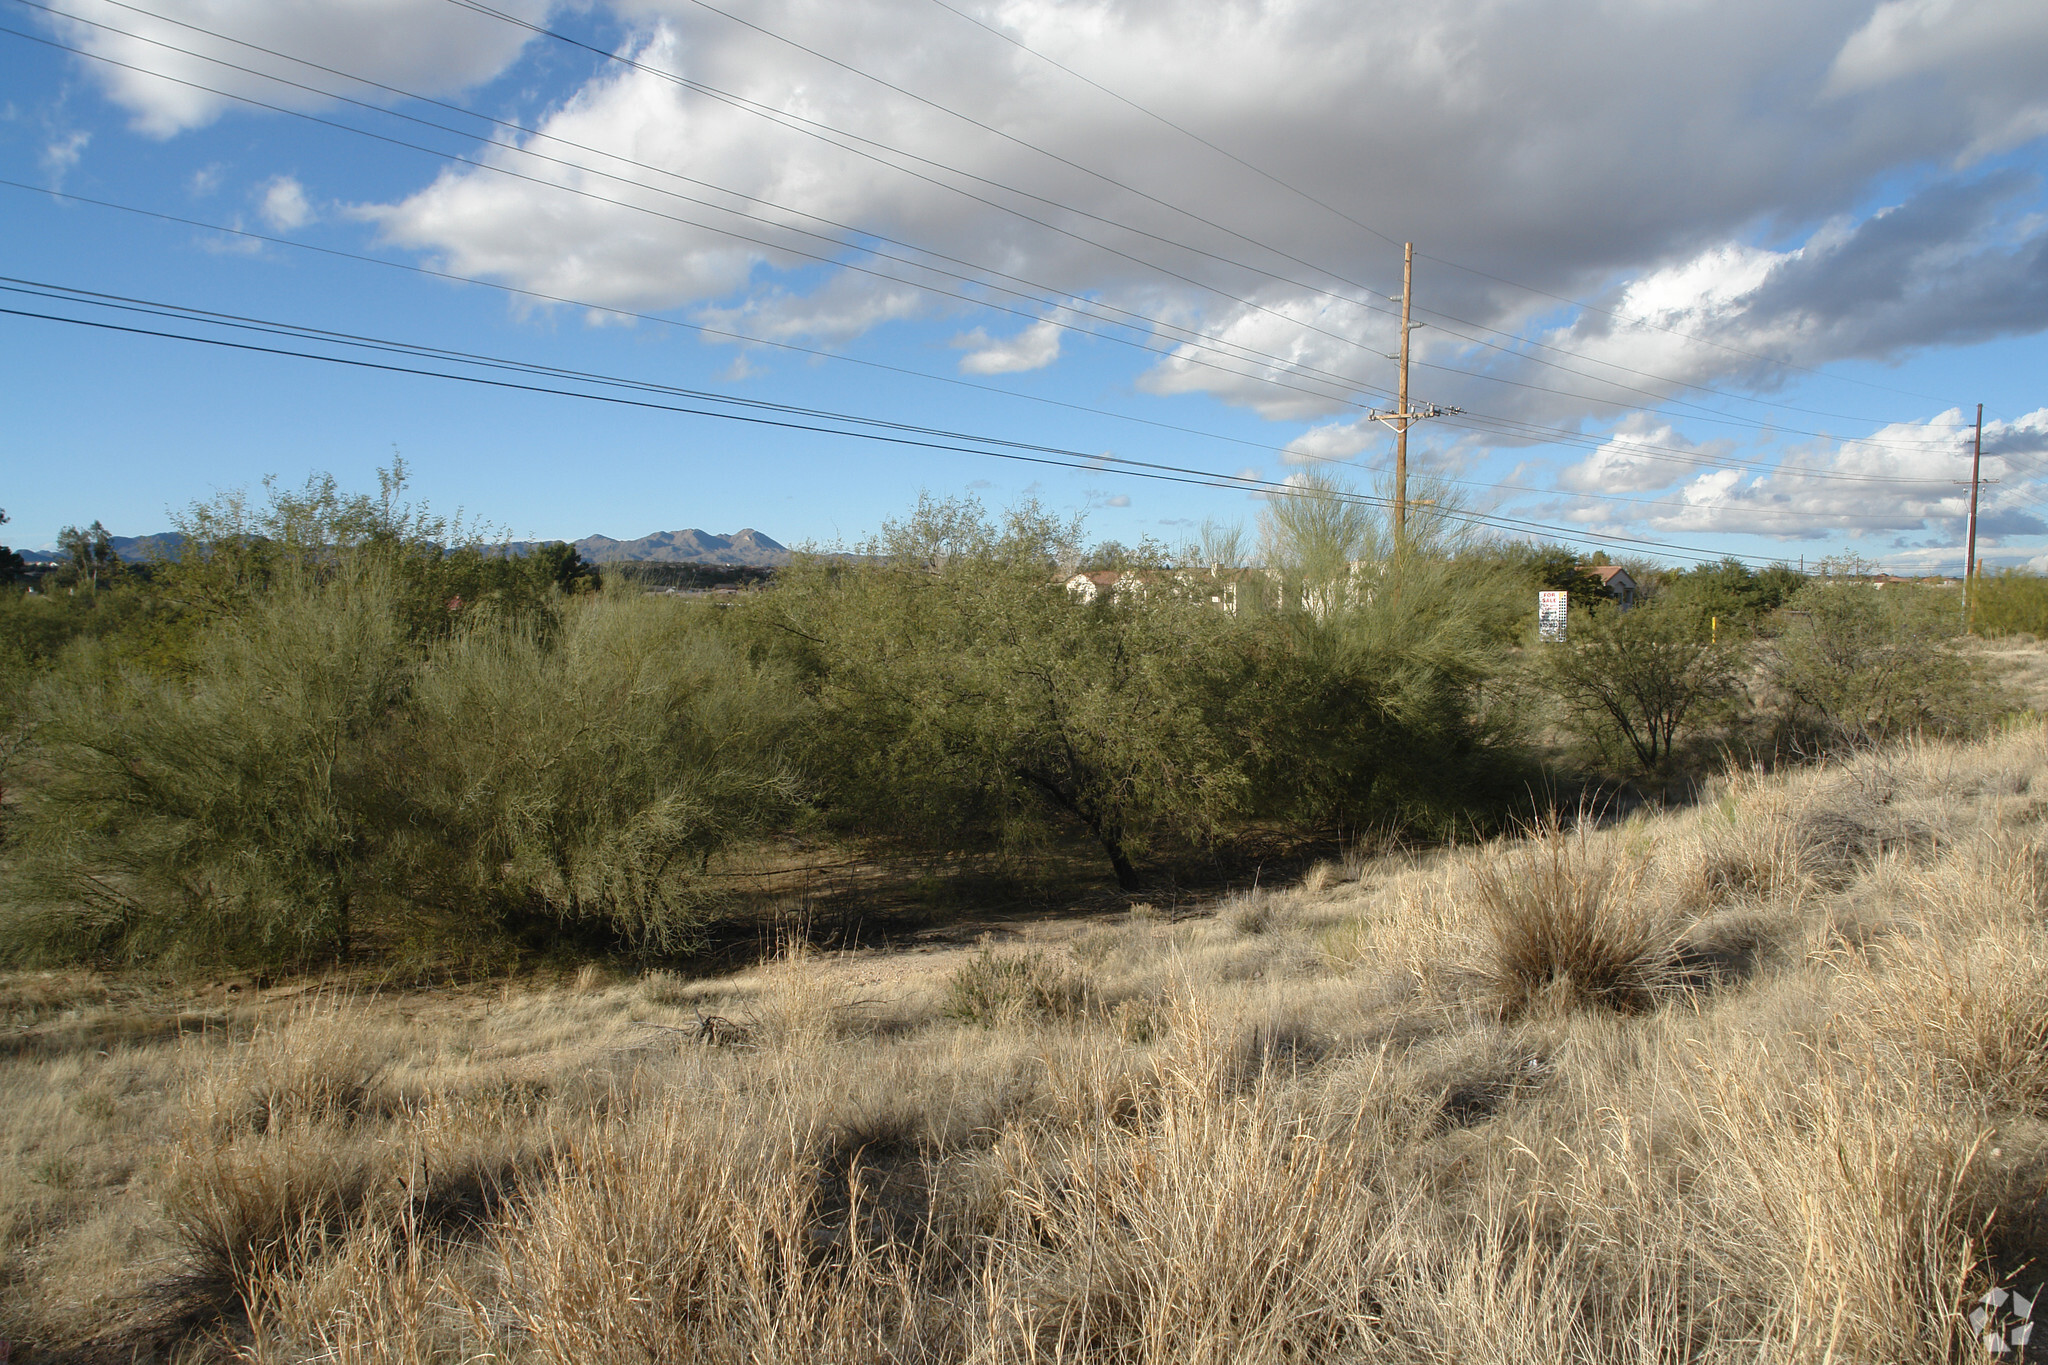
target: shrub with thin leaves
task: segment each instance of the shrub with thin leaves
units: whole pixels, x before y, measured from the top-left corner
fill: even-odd
[[[951,1018],[985,1027],[1012,1021],[1071,1017],[1081,1005],[1080,983],[1038,951],[1000,957],[986,949],[956,970],[948,981],[943,1011]]]

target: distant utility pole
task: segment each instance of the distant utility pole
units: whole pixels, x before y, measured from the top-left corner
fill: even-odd
[[[1963,584],[1964,624],[1966,632],[1970,625],[1976,563],[1976,550],[1979,492],[1981,481],[1981,461],[1983,406],[1980,402],[1977,406],[1967,537],[1965,575]]]
[[[1427,404],[1412,410],[1409,404],[1409,374],[1410,334],[1416,325],[1410,322],[1413,290],[1413,243],[1405,243],[1404,260],[1400,347],[1399,354],[1398,407],[1394,412],[1368,411],[1369,418],[1385,423],[1394,430],[1397,438],[1395,471],[1394,528],[1397,546],[1404,542],[1407,506],[1407,450],[1408,430],[1416,421],[1461,413],[1459,408]]]

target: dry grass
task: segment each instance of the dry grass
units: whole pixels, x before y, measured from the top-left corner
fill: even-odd
[[[19,1360],[236,1359],[254,1362],[1085,1361],[1121,1362],[1948,1361],[1983,1353],[1961,1315],[1987,1286],[2048,1280],[2048,741],[2033,727],[1975,745],[1918,745],[1779,778],[1730,777],[1697,808],[1460,850],[1358,857],[1188,919],[1136,913],[928,954],[784,955],[731,978],[576,977],[434,993],[334,989],[270,998],[73,975],[0,982],[11,1043],[0,1069],[0,1328]]]

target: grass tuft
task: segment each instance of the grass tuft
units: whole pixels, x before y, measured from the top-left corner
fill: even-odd
[[[1674,915],[1647,891],[1642,865],[1626,857],[1609,839],[1580,827],[1566,832],[1553,824],[1473,865],[1472,880],[1482,916],[1487,951],[1477,970],[1501,1018],[1595,1006],[1629,1014],[1647,1010],[1673,981],[1681,931]]]

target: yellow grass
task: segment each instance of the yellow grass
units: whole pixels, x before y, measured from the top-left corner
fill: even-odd
[[[361,982],[279,992],[46,973],[0,980],[8,1043],[0,1064],[0,1329],[20,1360],[234,1359],[254,1362],[1087,1361],[1120,1362],[1949,1361],[1983,1354],[1964,1316],[1987,1287],[2048,1281],[2048,740],[2036,725],[1975,745],[1917,745],[1782,777],[1732,776],[1693,809],[1464,849],[1355,858],[1189,918],[1127,913],[936,953],[787,954],[720,980],[604,974],[434,992],[377,990]]]

